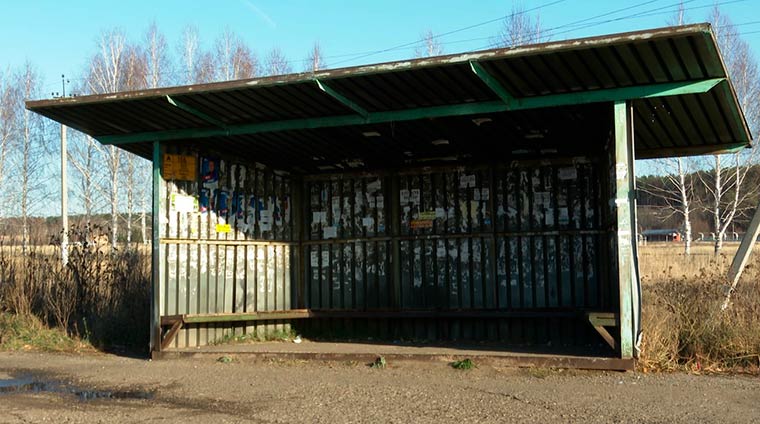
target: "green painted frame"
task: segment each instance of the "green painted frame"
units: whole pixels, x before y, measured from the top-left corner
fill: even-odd
[[[152,148],[152,220],[151,277],[150,314],[151,312],[150,327],[150,352],[160,350],[161,342],[160,309],[160,277],[161,273],[160,260],[160,225],[161,197],[160,195],[162,183],[161,166],[161,146],[159,141],[153,141]]]
[[[369,116],[369,112],[358,104],[333,89],[329,85],[317,79],[315,81],[319,89],[347,107],[351,109],[362,117],[366,118]]]
[[[357,114],[309,118],[235,125],[224,128],[208,128],[186,129],[118,135],[109,135],[97,137],[98,141],[106,145],[120,145],[150,141],[179,140],[229,136],[303,129],[310,129],[424,119],[492,113],[604,102],[612,102],[657,97],[705,93],[726,80],[724,77],[703,80],[667,83],[619,88],[519,98],[508,104],[503,101],[489,101],[369,113],[365,116]],[[335,92],[331,93],[326,94],[343,96]],[[344,98],[346,102],[355,103]]]
[[[227,125],[221,121],[206,114],[186,104],[175,99],[168,95],[166,95],[166,99],[170,104],[203,120],[217,127],[222,128],[227,128]]]
[[[621,359],[634,358],[639,321],[639,284],[636,254],[635,182],[634,169],[635,159],[634,154],[633,123],[630,101],[616,101],[613,106],[614,126],[614,143],[612,171],[614,173],[615,191],[612,195],[615,208],[617,267],[619,294],[619,327],[620,333],[619,344]]]

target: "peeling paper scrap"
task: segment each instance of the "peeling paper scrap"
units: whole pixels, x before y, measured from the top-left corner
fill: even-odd
[[[310,263],[312,267],[318,267],[319,265],[319,253],[316,251],[311,251],[310,258]]]
[[[559,223],[562,224],[567,224],[569,223],[569,219],[568,208],[560,208],[558,209],[559,215]]]
[[[323,227],[323,237],[324,239],[335,238],[337,237],[337,227],[333,226]]]
[[[381,181],[379,180],[375,180],[375,181],[368,183],[366,187],[367,187],[367,192],[372,193],[379,191],[381,188]]]
[[[171,206],[175,212],[186,213],[196,212],[198,209],[198,201],[196,197],[188,195],[184,195],[176,193],[171,193]]]
[[[410,194],[409,190],[403,189],[404,190],[400,190],[400,202],[401,204],[405,204],[409,203],[409,194]]]
[[[574,167],[563,167],[558,169],[558,178],[561,180],[573,180],[577,179],[577,169]]]
[[[534,192],[534,201],[535,205],[549,205],[550,203],[549,199],[550,199],[549,193],[544,191],[545,192]]]
[[[628,168],[626,164],[622,163],[618,163],[617,165],[616,163],[616,179],[618,180],[622,180],[626,178],[627,176],[627,172]]]
[[[545,212],[545,224],[548,225],[553,225],[554,223],[554,217],[553,210],[550,209]]]
[[[433,220],[437,217],[435,211],[423,211],[419,213],[419,219],[424,220]]]
[[[435,218],[441,218],[445,219],[446,217],[446,212],[444,208],[438,207],[439,208],[435,208]]]
[[[421,198],[419,189],[412,189],[410,199],[412,203],[416,205],[420,204],[420,200]]]
[[[362,218],[362,225],[365,227],[373,227],[374,225],[374,218],[372,217],[366,217]]]

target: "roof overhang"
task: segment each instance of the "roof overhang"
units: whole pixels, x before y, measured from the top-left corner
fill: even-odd
[[[638,159],[734,151],[751,145],[751,136],[708,23],[397,62],[237,81],[27,102],[27,108],[90,135],[105,144],[115,144],[149,159],[151,142],[159,140],[251,155],[262,162],[305,172],[345,167],[351,162],[367,167],[433,160],[447,160],[554,151],[577,154],[593,150],[611,129],[611,101],[630,100],[633,108],[636,152]]]

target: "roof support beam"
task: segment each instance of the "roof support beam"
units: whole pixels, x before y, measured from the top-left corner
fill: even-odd
[[[361,114],[310,118],[246,124],[217,128],[184,129],[130,134],[101,136],[96,138],[103,144],[126,144],[157,140],[161,141],[183,139],[190,139],[304,129],[310,129],[424,119],[503,112],[513,110],[533,109],[604,102],[624,101],[644,98],[703,93],[708,91],[726,79],[717,78],[708,80],[679,82],[559,94],[516,99],[509,106],[502,101],[480,102],[399,110]],[[175,102],[179,108],[181,103]]]
[[[552,107],[603,102],[632,100],[639,99],[703,93],[707,92],[725,80],[724,77],[704,80],[666,83],[618,88],[577,92],[540,96],[521,98],[517,99],[511,110],[515,110]]]
[[[217,127],[222,128],[227,128],[227,125],[221,121],[206,114],[198,110],[167,95],[166,98],[168,102],[172,105],[201,119]]]
[[[349,99],[336,91],[321,81],[316,79],[315,81],[320,90],[324,92],[339,102],[351,109],[362,117],[367,118],[370,113],[355,102]]]
[[[470,66],[473,72],[477,76],[507,105],[510,106],[514,103],[514,97],[491,75],[487,71],[481,64],[475,61],[470,61]]]
[[[637,149],[636,159],[648,159],[660,157],[664,154],[670,156],[695,156],[708,154],[727,154],[739,152],[748,147],[748,142],[741,142],[737,143],[713,145],[697,145],[685,147],[662,148],[654,149]]]

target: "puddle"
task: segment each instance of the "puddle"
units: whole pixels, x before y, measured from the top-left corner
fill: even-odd
[[[13,393],[39,393],[43,392],[61,394],[69,394],[75,396],[81,401],[87,401],[105,399],[154,399],[155,392],[136,390],[86,390],[59,382],[55,381],[43,381],[30,377],[19,377],[21,378],[0,379],[0,396]]]

